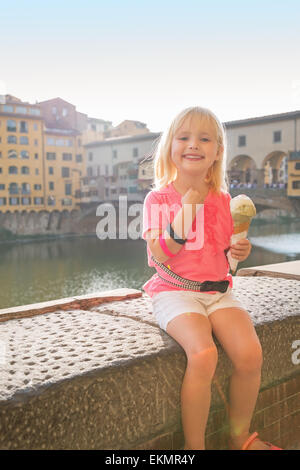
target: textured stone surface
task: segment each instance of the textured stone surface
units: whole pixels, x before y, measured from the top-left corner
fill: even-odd
[[[151,439],[167,430],[175,432],[180,429],[180,391],[186,363],[184,352],[178,344],[159,328],[151,311],[151,300],[146,294],[141,297],[95,305],[91,310],[60,310],[20,319],[13,319],[0,323],[0,335],[2,347],[2,359],[0,363],[0,449],[125,449]],[[262,388],[300,373],[300,365],[292,364],[292,342],[299,339],[300,287],[299,281],[259,277],[234,277],[234,291],[252,318],[261,341],[264,353],[264,362],[262,374]],[[232,365],[218,344],[219,359],[216,375],[222,390],[226,391]],[[212,392],[212,408],[220,405],[222,401],[214,384]]]
[[[239,269],[237,272],[237,276],[264,276],[280,278],[293,279],[300,280],[300,259],[295,261],[291,261],[284,263],[279,263],[267,265],[257,266],[246,268]]]

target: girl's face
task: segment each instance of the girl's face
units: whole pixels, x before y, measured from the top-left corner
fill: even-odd
[[[181,126],[175,133],[172,140],[171,153],[172,160],[178,171],[191,175],[198,173],[202,175],[207,173],[208,169],[213,165],[214,161],[219,160],[218,148],[218,144],[211,125],[202,123],[202,125],[198,117],[187,117]]]

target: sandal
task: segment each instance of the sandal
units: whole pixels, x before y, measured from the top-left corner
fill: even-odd
[[[258,438],[258,434],[259,433],[255,432],[254,433],[250,435],[248,439],[246,440],[242,446],[241,450],[248,450],[248,448],[251,444],[253,442],[256,440],[261,440]],[[270,447],[270,450],[284,450],[268,442],[262,441],[262,442]],[[231,445],[230,443],[229,446],[230,450],[234,450]]]

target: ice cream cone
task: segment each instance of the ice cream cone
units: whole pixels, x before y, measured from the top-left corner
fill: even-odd
[[[233,233],[236,234],[246,231],[248,232],[250,226],[250,222],[244,222],[246,223],[238,224],[234,224],[234,229]]]
[[[233,234],[230,240],[230,246],[235,245],[238,241],[247,237],[248,232],[251,222],[252,218],[256,215],[256,210],[254,205],[251,199],[245,195],[242,194],[230,200],[230,208],[234,226],[233,230]],[[230,249],[227,253],[227,256],[231,271],[234,273],[237,269],[238,261],[232,257]]]

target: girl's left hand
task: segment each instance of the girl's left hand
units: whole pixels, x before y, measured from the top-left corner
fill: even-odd
[[[249,255],[251,251],[252,246],[249,240],[247,239],[241,239],[235,244],[230,247],[232,257],[237,260],[240,261],[244,261]]]

